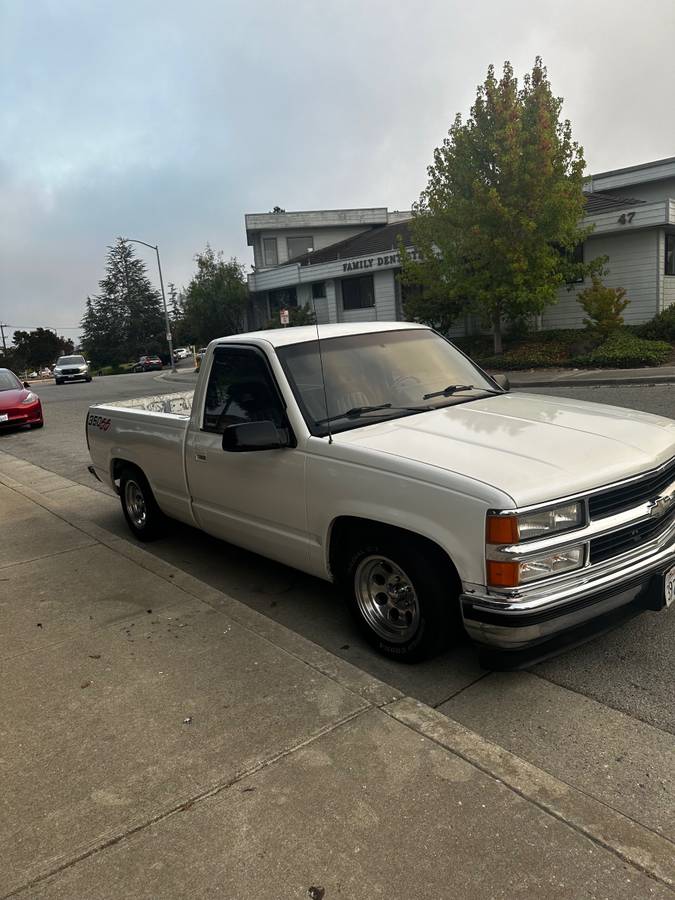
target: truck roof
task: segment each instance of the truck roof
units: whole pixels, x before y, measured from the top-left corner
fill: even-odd
[[[211,344],[219,343],[223,341],[232,342],[248,342],[265,341],[275,347],[307,342],[316,340],[317,334],[317,328],[314,324],[307,326],[297,326],[251,332],[226,336],[212,341]],[[319,324],[319,335],[322,340],[327,340],[331,338],[351,335],[413,329],[424,329],[428,327],[412,322],[384,322],[372,321],[370,322],[330,324]]]

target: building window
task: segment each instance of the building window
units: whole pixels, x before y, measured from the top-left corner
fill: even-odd
[[[277,240],[275,236],[271,238],[263,238],[263,258],[265,266],[276,266],[278,263]]]
[[[675,276],[675,234],[665,234],[665,274],[668,275]]]
[[[375,307],[373,277],[371,275],[356,277],[342,280],[342,301],[344,310],[352,310]]]
[[[279,310],[283,308],[297,307],[297,294],[295,286],[271,291],[268,293],[269,307],[269,313],[271,317],[275,317]]]
[[[326,296],[326,283],[323,281],[319,282],[314,282],[312,285],[312,299],[324,299]]]
[[[311,236],[306,237],[287,237],[287,242],[288,258],[291,259],[304,254],[309,250],[314,250],[313,237]]]

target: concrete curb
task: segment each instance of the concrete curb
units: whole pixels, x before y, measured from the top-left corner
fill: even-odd
[[[522,797],[662,883],[671,887],[675,885],[675,844],[611,807],[573,787],[499,746],[483,738],[441,713],[409,697],[405,697],[384,707],[384,712],[440,745],[492,777],[502,782]]]
[[[530,387],[555,387],[578,386],[595,386],[667,384],[675,383],[675,376],[654,375],[656,376],[643,376],[587,378],[575,378],[523,381],[510,381],[512,388],[524,389]]]
[[[169,373],[165,373],[155,377],[157,378],[155,380],[167,382],[188,383],[196,386],[197,375],[194,373],[184,375]]]
[[[575,788],[418,701],[389,686],[310,641],[137,546],[113,535],[86,519],[67,513],[60,503],[0,472],[0,482],[110,549],[182,590],[191,596],[225,613],[240,625],[359,696],[369,705],[379,708],[394,720],[436,743],[498,781],[520,796],[662,884],[671,887],[675,886],[675,844],[602,802]]]

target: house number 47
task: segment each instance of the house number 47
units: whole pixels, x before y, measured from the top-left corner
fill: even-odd
[[[628,213],[622,213],[618,219],[618,223],[624,225],[629,224],[632,222],[636,212],[630,212]]]

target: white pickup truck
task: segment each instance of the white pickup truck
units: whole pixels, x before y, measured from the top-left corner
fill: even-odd
[[[86,424],[93,474],[119,492],[125,517],[133,533],[142,541],[156,537],[165,516],[183,521],[227,541],[344,586],[352,608],[366,636],[381,652],[408,662],[427,657],[445,648],[463,627],[477,644],[512,652],[557,638],[577,639],[594,622],[618,610],[667,607],[675,598],[675,421],[615,407],[508,391],[434,331],[411,323],[374,323],[320,326],[320,348],[315,327],[298,327],[226,337],[210,343],[194,392],[92,406]]]

